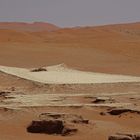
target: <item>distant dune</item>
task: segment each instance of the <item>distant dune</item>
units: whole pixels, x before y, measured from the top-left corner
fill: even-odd
[[[50,65],[54,65],[64,63],[70,66],[80,70],[84,70],[88,71],[108,73],[118,74],[135,75],[140,76],[140,23],[125,24],[111,25],[95,27],[89,27],[67,28],[59,28],[56,26],[51,24],[39,23],[28,24],[26,23],[0,23],[0,65],[12,66],[21,67],[37,67]]]
[[[49,23],[41,22],[28,23],[20,22],[0,22],[0,29],[7,29],[19,31],[29,31],[33,32],[40,31],[45,31],[43,30],[48,31],[53,31],[58,29],[59,27],[55,25]]]
[[[90,27],[60,28],[54,25],[47,23],[38,23],[0,23],[0,140],[69,140],[92,140],[103,140],[113,138],[120,139],[118,138],[123,137],[122,139],[140,138],[140,105],[140,23],[128,24],[111,25],[95,27]]]

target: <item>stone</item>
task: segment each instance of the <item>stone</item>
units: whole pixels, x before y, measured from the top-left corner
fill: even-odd
[[[113,135],[109,136],[108,140],[133,140],[131,137],[123,135]]]
[[[128,108],[124,109],[126,108],[117,108],[115,109],[110,110],[112,111],[107,112],[112,115],[120,115],[124,113],[128,113],[127,112],[140,114],[140,111],[138,110],[126,109]]]
[[[123,113],[130,112],[132,110],[128,109],[116,109],[118,108],[114,109],[108,112],[109,114],[114,115],[121,115]]]
[[[109,136],[108,140],[140,140],[140,133],[116,133],[116,135],[113,135]]]
[[[107,114],[104,112],[100,112],[100,115],[105,116]]]
[[[54,134],[62,134],[64,127],[64,125],[62,121],[58,120],[53,120],[55,121],[49,120],[51,121],[32,121],[32,123],[27,127],[27,131],[33,133],[39,133]]]
[[[41,68],[43,67],[40,68],[32,69],[31,72],[36,72],[47,71],[47,69],[45,68]]]
[[[98,97],[92,102],[97,104],[98,103],[105,103],[106,102],[110,103],[114,102],[114,99],[107,97]]]
[[[77,132],[78,130],[78,129],[74,127],[78,124],[88,124],[89,122],[90,121],[82,118],[84,117],[77,115],[73,114],[55,113],[51,113],[47,112],[49,113],[44,113],[40,114],[38,120],[33,120],[29,126],[27,128],[27,132],[34,133],[39,133],[52,134],[56,134],[64,136],[73,134]]]

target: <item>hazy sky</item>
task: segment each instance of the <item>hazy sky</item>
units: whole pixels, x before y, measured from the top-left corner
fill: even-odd
[[[37,21],[43,21],[53,23],[59,26],[65,26],[94,25],[107,24],[116,23],[129,22],[133,22],[140,21],[140,0],[0,0],[0,21],[19,21],[23,22],[24,21],[28,22]]]

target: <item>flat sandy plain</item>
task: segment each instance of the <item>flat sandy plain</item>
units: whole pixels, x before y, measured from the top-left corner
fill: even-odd
[[[140,24],[138,23],[133,24],[113,25],[98,27],[70,28],[62,29],[52,25],[51,30],[49,24],[49,30],[41,23],[37,23],[37,27],[28,27],[28,24],[14,23],[10,24],[2,23],[0,31],[0,97],[0,140],[47,140],[45,139],[54,140],[86,140],[107,140],[109,135],[119,132],[140,132],[140,113],[136,113],[140,111],[140,60]],[[73,135],[66,136],[28,133],[26,130],[27,126],[42,113],[46,113],[49,112],[59,112],[73,114],[77,114],[89,120],[89,124],[76,124],[75,126],[79,131]],[[134,110],[131,112],[127,112],[120,115],[112,115],[106,112],[114,108],[124,108]],[[64,67],[64,65],[51,67],[45,72],[29,72],[33,68],[37,68],[55,65],[65,63],[69,68]],[[106,102],[96,103],[94,102],[98,97],[106,99]],[[38,79],[43,73],[47,73],[47,76]],[[56,79],[54,74],[58,74]],[[48,77],[53,79],[48,81]],[[77,77],[82,79],[77,81]],[[78,75],[75,80],[75,74]],[[102,111],[105,115],[101,115]]]

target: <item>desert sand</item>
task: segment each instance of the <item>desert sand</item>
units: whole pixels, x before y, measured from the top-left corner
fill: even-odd
[[[50,66],[43,69],[46,71],[39,71],[37,70],[39,69],[32,69],[37,71],[31,71],[33,70],[22,68],[10,67],[4,66],[0,66],[0,71],[9,74],[25,79],[42,83],[51,84],[85,84],[104,83],[110,83],[129,82],[140,82],[140,77],[132,76],[127,76],[111,74],[97,73],[92,72],[80,71],[68,68],[63,64],[58,64],[60,65]]]
[[[26,23],[0,23],[0,140],[47,140],[86,140],[108,140],[108,136],[118,133],[133,133],[140,132],[140,47],[140,38],[139,34],[140,30],[140,23],[102,26],[98,27],[89,27],[67,28],[63,29],[51,24],[39,23],[28,24]],[[81,123],[72,123],[69,127],[73,127],[78,130],[76,133],[65,136],[53,134],[53,135],[38,133],[28,133],[27,128],[33,120],[38,120],[41,113],[55,113],[65,113],[71,116],[72,114],[81,116],[89,122],[87,124]],[[118,114],[115,115],[110,112],[115,110]],[[43,68],[40,72],[37,68]],[[57,65],[63,63],[63,65]]]

